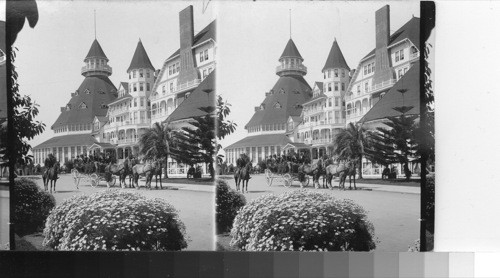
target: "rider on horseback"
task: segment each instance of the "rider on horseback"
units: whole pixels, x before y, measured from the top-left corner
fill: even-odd
[[[57,160],[55,156],[51,153],[50,152],[44,162],[45,170],[43,175],[46,175],[51,168],[57,163]],[[57,177],[58,179],[60,178],[58,177]]]

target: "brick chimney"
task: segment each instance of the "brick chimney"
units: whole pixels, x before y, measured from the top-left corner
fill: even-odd
[[[180,70],[177,84],[183,84],[198,78],[198,74],[195,68],[195,63],[192,49],[194,37],[193,9],[193,6],[190,5],[179,13],[180,31]]]
[[[387,5],[376,11],[375,18],[376,16],[376,38],[375,61],[375,71],[372,83],[372,85],[378,84],[384,81],[394,78],[394,76],[387,47],[389,43],[390,33],[390,9],[389,5]]]

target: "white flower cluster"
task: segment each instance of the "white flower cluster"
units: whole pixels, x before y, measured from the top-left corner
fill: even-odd
[[[303,189],[291,191],[280,195],[266,195],[254,200],[241,209],[235,219],[231,233],[232,238],[231,245],[235,246],[242,250],[253,251],[366,251],[376,248],[373,239],[373,226],[366,218],[366,213],[364,209],[350,200],[338,200],[330,195]]]
[[[177,212],[171,205],[160,199],[149,199],[136,193],[125,192],[116,190],[107,190],[89,195],[73,196],[55,208],[48,217],[44,231],[44,245],[49,246],[57,250],[130,250],[134,251],[145,250],[180,250],[187,247],[185,236],[185,226],[179,218]]]

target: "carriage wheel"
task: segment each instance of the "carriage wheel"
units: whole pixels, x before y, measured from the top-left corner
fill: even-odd
[[[310,181],[310,177],[306,175],[305,175],[302,181],[301,180],[301,184],[303,187],[307,187],[308,186]]]
[[[284,186],[288,188],[292,186],[293,180],[292,176],[288,173],[283,175]]]
[[[90,182],[92,187],[96,187],[99,183],[100,179],[98,175],[94,173],[90,175]]]

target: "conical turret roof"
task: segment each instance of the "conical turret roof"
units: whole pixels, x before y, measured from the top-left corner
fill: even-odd
[[[297,57],[303,60],[303,59],[298,50],[295,44],[291,38],[290,38],[279,60],[280,60],[285,57]]]
[[[350,69],[346,62],[341,50],[336,40],[337,39],[335,39],[331,48],[327,59],[322,71],[326,69],[333,68],[343,68],[348,70],[349,71]]]
[[[142,40],[139,40],[133,57],[129,67],[127,71],[128,72],[133,69],[150,69],[154,71],[155,69],[152,64],[141,41]]]
[[[104,53],[97,39],[95,39],[92,44],[90,49],[86,57],[84,58],[86,59],[94,57],[98,57],[105,58],[107,61],[108,59]]]

